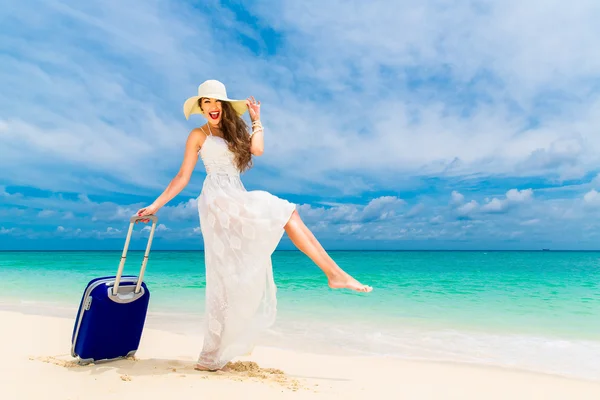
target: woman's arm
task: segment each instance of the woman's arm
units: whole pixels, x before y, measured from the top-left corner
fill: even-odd
[[[262,155],[264,151],[264,134],[262,125],[260,119],[260,101],[256,101],[252,95],[246,101],[252,123],[251,142],[251,146],[250,150],[253,155],[258,156]]]
[[[256,156],[261,156],[264,151],[264,134],[262,126],[260,123],[260,120],[253,121],[251,137],[251,153]]]
[[[188,184],[197,162],[198,156],[197,152],[201,145],[205,136],[198,127],[190,132],[186,144],[184,154],[184,158],[179,171],[159,197],[148,207],[140,209],[137,214],[141,216],[153,214],[180,193]]]

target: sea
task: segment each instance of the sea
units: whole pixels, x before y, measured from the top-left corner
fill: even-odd
[[[522,251],[331,251],[330,255],[341,267],[362,282],[374,286],[371,294],[330,289],[322,272],[307,256],[298,251],[276,251],[272,257],[278,300],[277,323],[261,337],[260,345],[324,354],[372,356],[498,366],[600,381],[600,252]],[[0,253],[0,309],[64,317],[74,319],[85,285],[93,278],[116,274],[122,251],[7,251]],[[204,310],[204,253],[200,251],[151,251],[144,279],[151,293],[147,327],[187,334],[199,334]],[[142,251],[128,251],[125,274],[138,274],[143,256]],[[194,356],[202,349],[200,344],[189,352]]]

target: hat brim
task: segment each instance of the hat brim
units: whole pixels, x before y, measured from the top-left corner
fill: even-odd
[[[202,114],[202,111],[198,104],[198,100],[202,97],[210,97],[212,96],[206,95],[204,96],[194,96],[189,98],[184,102],[183,109],[184,114],[187,120],[193,114]],[[229,102],[233,108],[239,116],[243,115],[248,109],[246,104],[246,100],[239,100],[229,99],[223,98],[213,97],[219,100]]]

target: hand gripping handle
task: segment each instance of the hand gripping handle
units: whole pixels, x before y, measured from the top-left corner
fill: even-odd
[[[147,263],[153,237],[158,219],[156,215],[139,216],[135,215],[130,218],[130,224],[121,258],[112,293],[113,295],[117,295],[119,286],[123,271],[127,253],[133,229],[134,223],[139,220],[143,220],[148,219],[152,221],[152,224],[146,248],[135,290],[135,294],[139,293]]]

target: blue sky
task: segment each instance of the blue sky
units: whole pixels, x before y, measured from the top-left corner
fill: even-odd
[[[262,119],[266,129],[265,154],[255,160],[255,167],[242,177],[248,189],[264,189],[297,204],[301,216],[327,249],[600,249],[600,53],[598,47],[600,8],[597,1],[560,2],[476,1],[256,1],[250,7],[240,2],[129,1],[34,1],[9,3],[0,21],[0,249],[122,249],[129,217],[160,194],[179,169],[188,132],[205,121],[199,116],[184,120],[182,104],[206,78],[224,81],[232,98],[257,97],[262,103]],[[154,244],[155,249],[202,249],[196,203],[205,173],[200,162],[187,188],[159,212],[160,224]],[[132,247],[142,248],[145,233],[138,225]],[[280,249],[294,248],[284,236]]]

